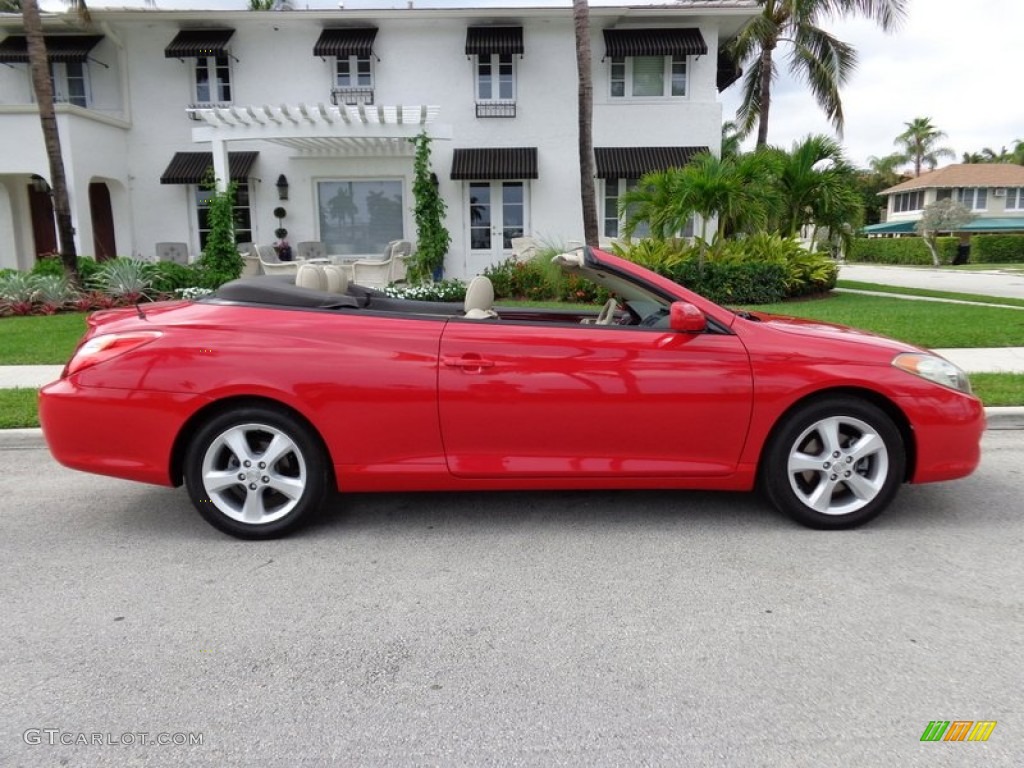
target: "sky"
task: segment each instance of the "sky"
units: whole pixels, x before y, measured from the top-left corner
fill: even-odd
[[[824,23],[823,27],[858,50],[858,69],[841,92],[846,124],[842,142],[851,161],[865,167],[869,156],[881,157],[897,150],[892,141],[915,117],[929,117],[934,125],[948,135],[942,144],[956,151],[956,163],[964,152],[1012,147],[1015,139],[1024,140],[1024,107],[1020,79],[1024,71],[1024,56],[1020,33],[1024,28],[1024,2],[1019,0],[910,0],[908,16],[899,32],[888,34],[861,18]],[[775,86],[769,126],[769,143],[786,147],[810,133],[835,133],[803,85],[784,75]],[[726,120],[733,116],[740,100],[738,83],[722,94]],[[785,59],[778,62],[785,73]]]
[[[888,34],[864,19],[827,20],[822,26],[858,50],[859,66],[841,93],[847,123],[842,141],[850,161],[865,167],[870,156],[883,156],[896,151],[893,140],[913,118],[926,117],[948,136],[943,143],[956,152],[957,162],[963,153],[1012,146],[1015,139],[1024,139],[1024,104],[1020,82],[1024,69],[1024,54],[1020,36],[1024,26],[1024,0],[909,0],[907,19],[898,31]],[[785,147],[811,133],[836,134],[803,85],[788,76],[784,54],[775,58],[781,74],[774,89],[768,142]],[[157,0],[157,8],[197,7],[224,10],[243,10],[248,0]],[[724,120],[734,117],[741,87],[739,82],[722,94]],[[570,6],[569,0],[496,0],[495,5]],[[486,0],[414,0],[419,7],[472,4],[486,6]],[[348,0],[347,6],[403,7],[407,0]],[[292,0],[296,8],[337,8],[338,0]],[[653,4],[659,0],[591,0],[591,5]],[[132,0],[92,1],[90,7],[140,5]],[[46,0],[44,8],[56,1]]]

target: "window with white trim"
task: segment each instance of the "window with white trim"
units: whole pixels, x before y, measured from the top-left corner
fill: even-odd
[[[609,238],[619,238],[627,216],[619,217],[619,204],[621,196],[638,185],[638,179],[632,178],[626,178],[618,179],[610,178],[604,180],[604,192],[602,216],[602,235]],[[696,216],[691,216],[684,230],[677,235],[681,237],[693,237],[696,229]],[[646,223],[640,223],[634,230],[632,237],[637,238],[647,237],[650,229]]]
[[[510,54],[482,54],[477,57],[475,75],[475,97],[478,117],[514,117],[516,104],[516,69],[514,56]]]
[[[319,223],[319,239],[324,243],[328,253],[339,254],[382,254],[390,241],[404,238],[404,185],[401,179],[334,179],[316,182]]]
[[[893,195],[893,213],[899,213],[924,210],[925,190],[914,190],[916,191],[900,193]]]
[[[987,188],[957,188],[956,193],[956,199],[971,210],[978,211],[982,211],[987,209]]]
[[[335,103],[356,105],[374,103],[374,89],[372,59],[369,55],[365,56],[352,55],[345,57],[338,57],[335,61],[335,80],[333,94]]]
[[[66,62],[50,62],[51,83],[53,90],[54,102],[71,104],[82,107],[88,107],[91,101],[87,66],[85,62],[70,61]]]
[[[1024,210],[1024,187],[1012,188],[1006,188],[1005,210]]]
[[[218,56],[200,57],[195,59],[194,79],[195,83],[195,103],[200,104],[229,104],[232,100],[230,77],[230,59],[228,55],[216,55]]]
[[[237,181],[234,205],[235,237],[235,243],[253,242],[252,232],[250,202],[248,181]],[[197,187],[195,193],[197,220],[197,228],[199,233],[200,251],[204,250],[210,233],[209,216],[209,201],[215,193],[211,190],[204,187]]]
[[[687,93],[687,58],[683,56],[628,56],[624,57],[612,57],[610,61],[610,97],[615,98],[656,98],[685,97]]]

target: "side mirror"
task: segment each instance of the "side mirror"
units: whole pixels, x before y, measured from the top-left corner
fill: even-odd
[[[671,303],[670,310],[670,328],[675,331],[686,333],[696,333],[705,332],[707,325],[706,317],[695,305],[682,301]]]

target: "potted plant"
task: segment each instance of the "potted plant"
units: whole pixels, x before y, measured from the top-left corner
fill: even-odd
[[[273,245],[274,248],[280,261],[292,261],[292,250],[290,245],[287,240],[288,230],[282,227],[278,227],[275,231],[275,236],[277,240]]]

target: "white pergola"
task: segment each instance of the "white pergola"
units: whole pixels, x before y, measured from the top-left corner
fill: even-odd
[[[433,140],[451,140],[452,127],[435,122],[441,107],[429,105],[350,105],[342,106],[300,103],[296,105],[211,107],[189,110],[190,114],[205,124],[192,130],[193,142],[211,143],[214,169],[218,189],[226,188],[228,177],[228,144],[233,141],[260,140],[288,147],[299,156],[407,156],[414,153],[409,140],[426,131]]]

